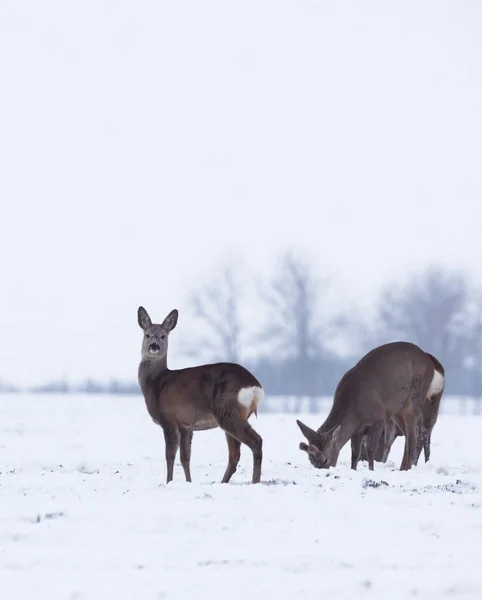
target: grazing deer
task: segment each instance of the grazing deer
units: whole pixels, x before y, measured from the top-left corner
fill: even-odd
[[[241,443],[247,444],[253,454],[253,468],[252,483],[260,483],[262,456],[262,439],[247,421],[252,414],[257,415],[257,408],[265,393],[260,383],[246,368],[234,363],[217,363],[176,370],[167,369],[168,336],[177,324],[178,310],[171,311],[161,324],[153,324],[146,310],[141,305],[138,309],[138,322],[144,333],[141,352],[142,356],[138,371],[138,379],[146,404],[148,412],[154,422],[162,427],[165,439],[165,453],[167,468],[167,483],[173,480],[173,466],[179,445],[181,462],[187,482],[191,482],[190,463],[193,431],[210,429],[219,427],[225,431],[229,454],[229,462],[221,482],[227,483],[235,472],[240,458]]]
[[[444,373],[439,362],[414,344],[407,342],[393,342],[377,347],[362,357],[356,365],[344,374],[336,388],[332,409],[324,422],[316,432],[300,421],[296,421],[309,444],[301,442],[299,448],[307,453],[311,464],[317,468],[328,468],[336,465],[340,451],[347,442],[355,436],[355,449],[360,450],[363,436],[367,434],[367,426],[378,424],[374,429],[373,442],[373,452],[377,447],[379,438],[383,430],[379,423],[386,424],[392,417],[405,436],[404,453],[400,470],[410,470],[415,460],[417,440],[417,429],[422,420],[422,410],[426,397],[437,398],[442,393],[444,384]],[[352,467],[356,468],[359,456],[352,456]]]

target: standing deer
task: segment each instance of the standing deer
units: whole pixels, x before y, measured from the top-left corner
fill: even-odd
[[[221,483],[228,483],[238,467],[241,443],[247,444],[253,454],[253,466],[252,483],[260,483],[262,458],[262,439],[247,421],[252,414],[257,415],[257,408],[264,395],[264,391],[258,380],[243,366],[233,363],[217,363],[176,370],[167,369],[168,336],[177,324],[178,310],[171,311],[161,324],[153,324],[146,310],[141,305],[138,309],[138,322],[144,333],[138,375],[139,383],[144,396],[148,412],[154,422],[162,427],[165,439],[165,453],[167,468],[167,483],[173,480],[173,466],[179,445],[181,462],[187,482],[191,482],[190,463],[193,431],[210,429],[219,427],[225,431],[229,454],[228,465]]]
[[[332,409],[324,422],[316,432],[300,421],[296,421],[309,444],[301,442],[299,448],[307,453],[311,464],[317,468],[328,468],[336,465],[340,451],[347,442],[355,436],[355,449],[361,450],[362,437],[368,432],[367,427],[377,424],[376,431],[379,437],[373,436],[373,453],[377,447],[383,428],[380,424],[386,424],[392,417],[405,436],[404,453],[400,470],[409,470],[413,466],[417,447],[417,429],[422,420],[422,409],[426,398],[440,398],[444,385],[444,374],[439,362],[414,344],[407,342],[393,342],[377,347],[362,357],[356,365],[344,374],[336,388]],[[356,468],[359,457],[352,454],[352,468]]]

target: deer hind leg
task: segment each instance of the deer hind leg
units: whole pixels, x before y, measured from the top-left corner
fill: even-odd
[[[250,424],[246,422],[244,425],[244,429],[241,436],[239,434],[235,436],[239,441],[249,446],[253,453],[253,468],[252,483],[259,483],[261,476],[262,454],[262,437],[254,430]]]
[[[425,463],[426,461],[427,463],[430,457],[431,434],[431,429],[425,431],[425,436],[423,442],[423,446]]]
[[[165,440],[165,453],[167,469],[167,483],[173,480],[173,475],[174,463],[178,448],[179,448],[180,434],[178,427],[171,423],[163,428]]]
[[[401,465],[399,470],[410,470],[413,466],[416,447],[417,425],[417,415],[414,409],[412,402],[408,401],[406,405],[401,412],[395,418],[396,422],[404,433],[405,437],[405,442],[404,453]]]
[[[427,400],[427,409],[424,413],[425,436],[423,445],[425,462],[428,462],[430,456],[431,434],[434,426],[437,420],[441,398],[443,391],[437,394],[436,394]]]
[[[214,413],[219,425],[223,430],[241,443],[243,443],[249,447],[253,454],[253,468],[252,483],[259,483],[261,475],[262,453],[262,438],[251,426],[244,417],[240,410],[236,406],[234,411],[218,410]]]
[[[185,429],[180,429],[180,456],[181,464],[183,468],[186,480],[186,482],[192,482],[190,468],[191,451],[193,435],[193,431]]]
[[[241,446],[241,442],[235,438],[231,434],[225,433],[227,441],[229,454],[229,458],[228,465],[222,480],[222,483],[228,483],[235,472],[236,472],[238,463],[239,463],[241,451],[240,450]]]
[[[426,429],[422,411],[416,404],[414,410],[415,431],[414,442],[414,446],[412,464],[416,466],[418,463],[419,457],[422,451],[423,445],[424,447],[427,432]],[[422,405],[425,409],[425,406],[422,402]]]
[[[427,436],[427,431],[425,427],[424,423],[422,419],[418,423],[416,428],[415,447],[413,460],[413,464],[417,465],[420,456],[423,448],[425,447]]]

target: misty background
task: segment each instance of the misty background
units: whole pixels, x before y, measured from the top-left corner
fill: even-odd
[[[179,324],[170,337],[169,367],[176,368],[217,360],[238,360],[253,370],[269,394],[312,398],[332,394],[341,375],[372,346],[398,339],[413,341],[436,356],[446,368],[446,393],[482,397],[482,237],[482,47],[480,2],[285,1],[242,2],[97,2],[0,2],[0,390],[136,392],[141,339],[135,311],[142,304],[157,323],[174,307],[180,310]]]

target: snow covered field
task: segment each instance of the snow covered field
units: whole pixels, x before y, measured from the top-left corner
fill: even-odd
[[[330,599],[467,598],[482,599],[482,418],[442,415],[434,430],[431,462],[406,473],[398,472],[403,440],[397,440],[389,462],[370,473],[364,463],[356,473],[349,469],[349,445],[343,449],[339,466],[329,471],[315,470],[297,446],[302,439],[293,415],[262,414],[250,421],[264,438],[264,460],[261,486],[250,485],[252,458],[250,451],[243,446],[240,467],[228,486],[219,483],[227,462],[225,435],[218,429],[194,434],[192,465],[193,484],[186,484],[178,461],[173,484],[165,485],[164,443],[161,429],[151,422],[140,397],[13,396],[0,397],[0,600],[79,599],[153,600],[165,598],[294,599]],[[303,421],[316,428],[324,416],[303,415]]]

